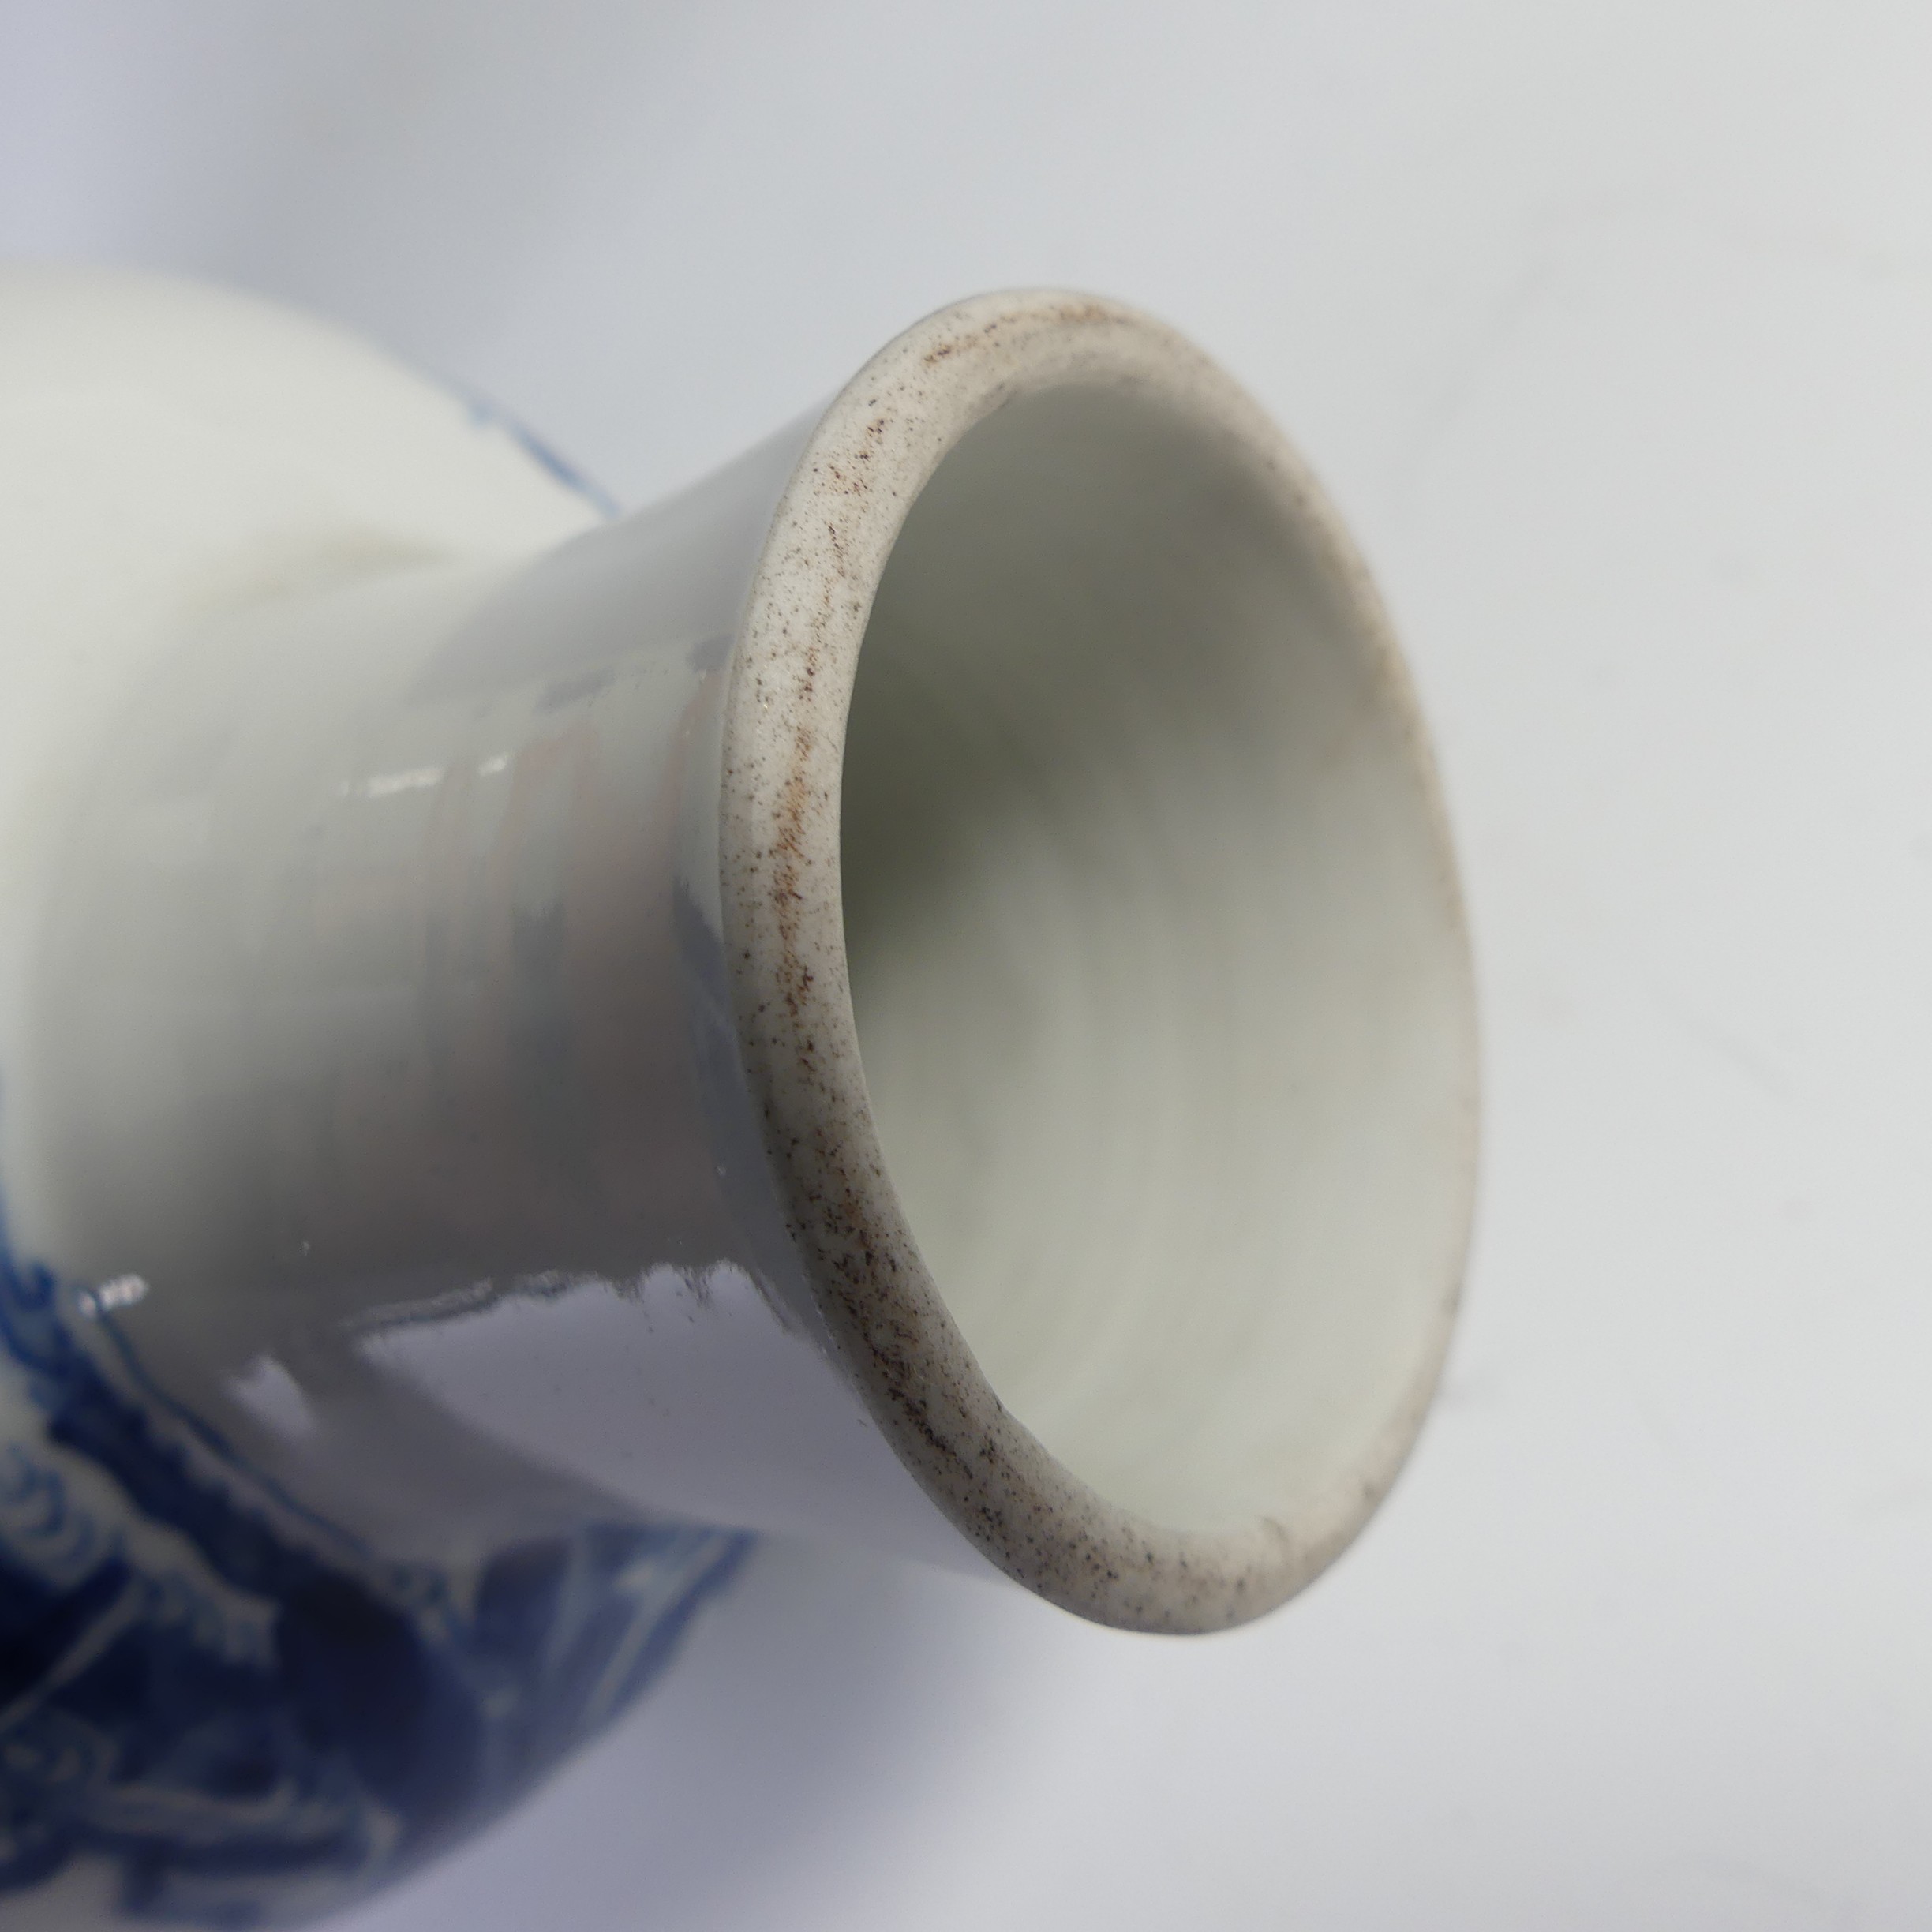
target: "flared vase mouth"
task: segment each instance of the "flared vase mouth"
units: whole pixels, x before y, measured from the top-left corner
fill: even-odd
[[[1391,1484],[1417,1434],[1441,1368],[1461,1278],[1474,1172],[1475,1046],[1469,949],[1436,779],[1405,672],[1370,582],[1317,488],[1260,408],[1210,360],[1163,325],[1107,300],[1032,290],[979,297],[930,316],[867,364],[817,423],[778,506],[748,597],[726,703],[721,861],[724,931],[744,1066],[781,1203],[832,1351],[897,1454],[949,1520],[1002,1571],[1068,1610],[1126,1627],[1187,1632],[1238,1624],[1291,1596],[1350,1542]]]

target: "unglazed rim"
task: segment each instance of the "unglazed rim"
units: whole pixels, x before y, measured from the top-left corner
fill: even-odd
[[[779,504],[751,588],[726,703],[721,859],[723,915],[743,1061],[777,1189],[833,1350],[889,1444],[942,1512],[999,1570],[1061,1607],[1107,1624],[1152,1631],[1203,1631],[1241,1623],[1274,1607],[1312,1581],[1354,1538],[1392,1484],[1417,1434],[1440,1372],[1459,1293],[1473,1185],[1473,1109],[1460,1145],[1465,1209],[1421,1365],[1406,1397],[1354,1470],[1283,1522],[1269,1516],[1231,1532],[1178,1531],[1118,1507],[1070,1472],[1006,1409],[979,1368],[923,1262],[886,1169],[867,1095],[848,979],[841,900],[840,799],[847,715],[874,595],[912,504],[942,461],[973,425],[1013,398],[1075,383],[1152,395],[1240,450],[1339,585],[1423,786],[1466,985],[1469,950],[1450,839],[1427,741],[1400,655],[1367,573],[1316,485],[1260,407],[1204,355],[1163,325],[1113,301],[1059,291],[1013,291],[974,298],[931,315],[889,344],[843,389],[814,429]]]

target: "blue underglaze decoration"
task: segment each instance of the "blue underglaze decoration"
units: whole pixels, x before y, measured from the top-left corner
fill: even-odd
[[[613,496],[565,459],[494,401],[474,391],[465,389],[458,391],[469,411],[473,423],[493,428],[509,436],[523,451],[556,480],[589,503],[606,519],[620,515],[622,507]]]
[[[497,1550],[469,1573],[390,1561],[300,1510],[215,1434],[146,1399],[108,1320],[87,1316],[88,1299],[43,1267],[15,1260],[0,1225],[0,1372],[37,1423],[31,1439],[0,1443],[0,1895],[42,1884],[90,1855],[113,1862],[122,1911],[133,1920],[233,1928],[296,1923],[350,1901],[492,1818],[625,1705],[662,1668],[696,1608],[729,1578],[751,1540],[736,1533],[611,1518]]]

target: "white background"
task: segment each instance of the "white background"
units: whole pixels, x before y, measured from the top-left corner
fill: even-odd
[[[363,1932],[1245,1927],[1342,1932],[1758,1932],[1932,1924],[1932,11],[1919,0],[0,0],[0,247],[175,266],[319,306],[499,398],[634,501],[683,481],[819,397],[919,313],[982,286],[1052,281],[1114,292],[1166,315],[1223,358],[1286,423],[1339,498],[1390,593],[1437,729],[1467,865],[1485,994],[1489,1110],[1484,1204],[1465,1324],[1440,1408],[1396,1497],[1336,1571],[1264,1625],[1212,1640],[1139,1639],[1081,1626],[1014,1593],[818,1552],[767,1549],[650,1702],[504,1829],[350,1922]]]

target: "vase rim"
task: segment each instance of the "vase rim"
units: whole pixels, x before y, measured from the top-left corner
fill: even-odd
[[[841,887],[840,803],[846,721],[874,593],[908,512],[941,464],[970,430],[1007,402],[1061,388],[1112,390],[1152,401],[1219,444],[1263,484],[1343,590],[1354,635],[1373,657],[1378,700],[1393,711],[1426,799],[1457,946],[1468,951],[1446,817],[1419,713],[1388,623],[1363,564],[1318,486],[1262,408],[1211,359],[1164,324],[1110,299],[1060,290],[989,293],[938,310],[887,344],[839,393],[811,431],[775,512],[750,589],[727,695],[720,855],[724,936],[745,1069],[785,1219],[803,1258],[826,1341],[880,1430],[940,1509],[999,1568],[1035,1593],[1090,1619],[1136,1629],[1198,1632],[1249,1621],[1310,1582],[1357,1534],[1398,1473],[1428,1410],[1451,1330],[1468,1232],[1466,1213],[1410,1387],[1346,1477],[1293,1510],[1224,1530],[1172,1529],[1117,1505],[1069,1469],[1003,1404],[967,1343],[926,1263],[888,1169],[868,1098],[846,962]],[[1473,1195],[1473,1108],[1455,1157]]]

